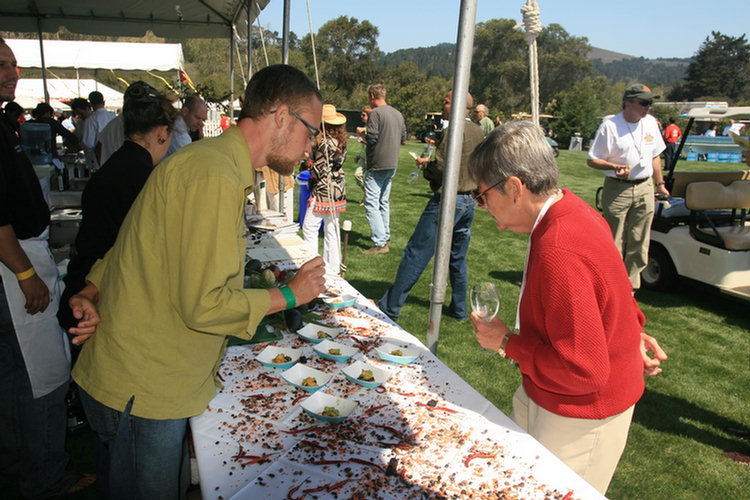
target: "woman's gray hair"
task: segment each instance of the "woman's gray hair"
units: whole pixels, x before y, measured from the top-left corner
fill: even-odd
[[[487,186],[498,184],[497,189],[502,190],[506,179],[512,176],[518,177],[534,195],[551,195],[556,188],[559,178],[559,170],[554,157],[553,152],[540,127],[528,121],[512,121],[496,128],[477,146],[470,156],[468,168],[470,175],[475,182],[481,182]]]

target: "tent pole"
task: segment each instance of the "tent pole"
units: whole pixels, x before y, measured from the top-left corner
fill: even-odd
[[[289,34],[290,12],[290,0],[284,0],[283,14],[282,47],[282,64],[288,64],[289,48]],[[286,214],[285,199],[285,179],[283,175],[279,174],[279,196],[278,209],[282,214]]]
[[[37,18],[38,37],[39,41],[42,75],[44,98],[46,103],[49,103],[49,93],[47,88],[46,71],[42,33],[41,18]]]
[[[232,27],[230,24],[229,28],[229,32],[230,44],[229,48],[230,56],[230,103],[233,103],[234,99],[234,40],[234,36]]]
[[[247,49],[248,67],[247,78],[248,82],[251,79],[253,71],[252,70],[252,56],[251,35],[252,27],[251,16],[252,6],[251,4],[252,0],[246,0],[247,20]]]
[[[290,0],[284,0],[283,13],[283,19],[282,42],[282,64],[288,64],[289,50],[289,34],[290,12]]]
[[[462,0],[460,8],[455,69],[454,68],[452,103],[449,121],[447,150],[438,223],[438,232],[431,290],[429,320],[426,338],[427,346],[433,354],[437,349],[442,311],[445,295],[455,213],[456,199],[466,115],[466,107],[476,19],[476,0]]]

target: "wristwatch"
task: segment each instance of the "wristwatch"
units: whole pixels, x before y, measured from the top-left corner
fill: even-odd
[[[656,185],[658,187],[666,184],[665,183],[664,181],[663,181],[659,181],[661,182],[657,182]]]
[[[501,345],[501,346],[497,351],[501,356],[501,357],[505,358],[507,357],[506,352],[506,347],[510,337],[510,336],[514,333],[510,332],[503,338]]]

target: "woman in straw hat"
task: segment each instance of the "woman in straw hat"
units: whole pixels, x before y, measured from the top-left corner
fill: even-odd
[[[338,274],[340,270],[340,244],[338,214],[346,210],[345,181],[342,166],[346,157],[347,141],[345,128],[346,118],[343,114],[337,112],[333,105],[327,104],[323,106],[323,130],[316,140],[308,165],[311,174],[308,183],[310,191],[309,203],[302,229],[305,241],[317,248],[318,229],[322,220],[324,224],[324,237],[323,258],[326,264],[326,272],[330,274]]]

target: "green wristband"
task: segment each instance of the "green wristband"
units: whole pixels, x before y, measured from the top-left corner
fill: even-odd
[[[292,290],[286,285],[280,287],[280,290],[285,299],[286,303],[286,309],[292,309],[296,307],[296,299],[294,294]]]

